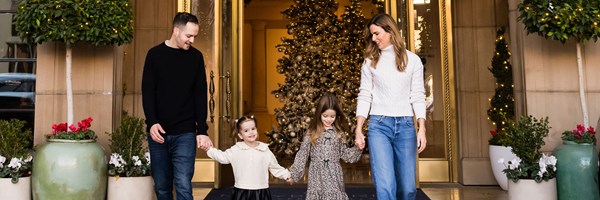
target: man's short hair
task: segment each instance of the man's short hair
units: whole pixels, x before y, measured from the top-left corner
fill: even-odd
[[[198,20],[197,17],[189,13],[185,12],[178,12],[175,16],[173,20],[173,27],[177,27],[186,26],[187,23],[190,22],[196,24],[198,24]]]

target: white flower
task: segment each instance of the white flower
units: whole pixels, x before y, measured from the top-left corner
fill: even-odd
[[[540,170],[544,172],[546,171],[547,164],[546,163],[544,160],[544,158],[540,158],[540,161],[538,163]]]
[[[26,163],[31,162],[33,158],[31,155],[26,159],[23,161]]]
[[[549,156],[548,158],[547,156],[546,163],[546,164],[556,166],[557,162],[557,160],[555,156]]]
[[[122,165],[126,165],[126,163],[123,159],[122,156],[117,153],[113,153],[112,155],[111,153],[111,156],[109,164],[111,164],[115,166],[116,167],[121,167]]]
[[[150,152],[146,152],[144,155],[146,160],[147,160],[147,161],[149,165],[151,161],[150,156]]]
[[[22,163],[21,159],[19,159],[15,157],[14,156],[11,160],[9,165],[8,166],[9,168],[18,169],[21,167],[21,161]]]
[[[141,160],[138,160],[134,162],[134,165],[137,166],[141,166],[142,164]]]
[[[508,162],[508,165],[509,169],[514,170],[512,169],[517,169],[520,165],[521,159],[517,157],[518,158],[515,158],[512,160]]]
[[[6,160],[6,158],[2,156],[0,156],[0,168],[2,168],[4,163]]]
[[[505,162],[505,159],[503,158],[501,158],[496,162],[501,164]]]
[[[138,161],[139,160],[139,156],[133,156],[132,159],[132,161]]]

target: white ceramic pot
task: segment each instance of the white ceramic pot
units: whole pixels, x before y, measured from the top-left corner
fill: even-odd
[[[556,177],[547,181],[543,181],[539,183],[535,182],[535,180],[531,179],[521,179],[516,183],[510,180],[508,184],[509,186],[508,194],[509,196],[508,200],[557,200],[557,192]]]
[[[153,180],[151,176],[137,177],[120,177],[118,178],[110,176],[108,178],[107,196],[107,200],[128,200],[132,199],[141,200],[155,200],[156,198],[153,186]]]
[[[517,157],[514,153],[511,152],[512,147],[507,147],[495,145],[489,145],[489,154],[490,162],[494,176],[499,186],[504,190],[508,190],[508,180],[506,174],[501,171],[507,167],[502,163],[498,163],[498,159],[503,159],[507,161],[511,160]]]
[[[30,200],[31,198],[31,177],[20,177],[18,183],[14,184],[11,182],[11,178],[0,178],[0,199],[3,200]]]

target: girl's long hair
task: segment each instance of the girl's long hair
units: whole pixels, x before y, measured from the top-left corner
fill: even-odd
[[[346,134],[349,130],[348,125],[348,121],[340,106],[338,99],[334,95],[330,94],[325,94],[316,102],[317,106],[313,118],[309,127],[308,132],[310,139],[311,144],[314,144],[318,138],[320,138],[325,130],[323,123],[321,119],[321,114],[329,109],[335,110],[336,114],[336,118],[334,124],[337,134],[337,138],[342,141],[346,141]]]
[[[406,46],[405,48],[404,40],[400,34],[399,28],[392,17],[385,13],[381,13],[374,16],[369,22],[366,27],[365,32],[365,39],[366,43],[365,58],[371,60],[371,67],[375,68],[379,60],[381,55],[381,51],[378,47],[376,43],[372,39],[373,35],[371,33],[369,29],[371,25],[375,25],[381,27],[385,31],[391,35],[390,41],[393,46],[396,56],[396,64],[399,71],[405,71],[407,63]]]

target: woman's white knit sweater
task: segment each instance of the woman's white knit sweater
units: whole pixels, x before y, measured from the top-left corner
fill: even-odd
[[[406,52],[408,58],[407,67],[404,72],[400,72],[397,68],[395,60],[396,59],[393,45],[390,45],[382,50],[380,58],[375,68],[371,67],[371,59],[366,59],[362,65],[361,74],[361,84],[359,90],[356,115],[365,117],[366,118],[370,115],[399,116],[416,116],[417,119],[420,118],[426,119],[426,108],[424,82],[423,73],[423,66],[419,57],[415,54],[407,50]]]

